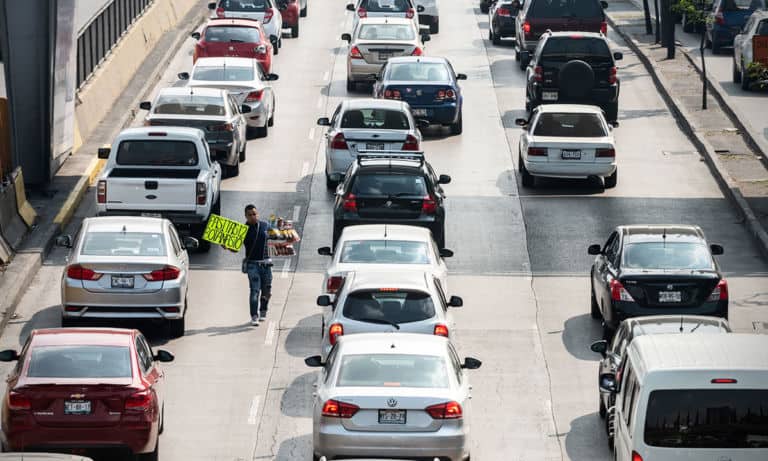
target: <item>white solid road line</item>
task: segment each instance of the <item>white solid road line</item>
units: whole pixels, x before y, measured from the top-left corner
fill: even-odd
[[[310,128],[308,136],[309,140],[313,140],[314,139],[315,127],[311,127],[313,128]]]
[[[323,75],[322,81],[324,82],[328,81],[330,75],[329,71],[325,71],[325,73]]]
[[[275,326],[276,326],[274,321],[270,321],[268,324],[265,339],[265,345],[270,346],[268,345],[272,345],[274,339],[275,333]]]
[[[303,163],[302,168],[300,176],[300,179],[305,177],[309,172],[309,163],[310,162],[306,161],[304,162]]]
[[[287,258],[284,262],[280,277],[283,279],[287,278],[290,267],[291,262],[290,258]]]
[[[260,396],[254,396],[249,411],[247,423],[250,425],[255,425],[257,422],[258,409],[260,401]]]
[[[318,97],[317,103],[317,107],[319,110],[322,106],[323,100],[322,96],[320,97]]]
[[[296,223],[298,222],[300,216],[301,206],[299,205],[295,205],[294,208],[292,219],[293,222]]]

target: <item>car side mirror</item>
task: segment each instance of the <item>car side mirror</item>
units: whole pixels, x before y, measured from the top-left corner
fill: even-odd
[[[194,32],[190,34],[191,37],[196,40],[200,40],[201,36],[200,32]]]
[[[317,249],[318,254],[324,256],[332,256],[333,254],[331,248],[327,246],[323,247],[321,247]]]
[[[424,44],[425,43],[431,40],[431,36],[428,34],[422,34],[421,36],[421,40]]]
[[[330,126],[330,121],[328,117],[322,117],[317,119],[317,125],[322,126]]]
[[[451,176],[443,174],[441,174],[438,179],[438,184],[449,184],[451,181]]]
[[[177,74],[178,79],[183,80],[189,80],[190,76],[191,75],[187,72],[182,72]]]
[[[712,244],[711,243],[710,248],[712,255],[722,255],[724,252],[724,247],[719,244]]]
[[[523,118],[516,118],[515,120],[515,124],[518,126],[525,127],[527,126],[529,122],[527,119]]]
[[[333,304],[329,295],[320,295],[319,297],[318,295],[316,302],[318,306],[325,307],[330,306]]]
[[[5,362],[9,362],[18,360],[19,358],[17,351],[10,349],[6,350],[0,351],[0,361]]]
[[[623,59],[623,53],[621,52],[614,52],[613,55],[615,61],[619,61]]]
[[[420,13],[424,12],[425,10],[424,6],[420,5],[418,5],[417,8],[417,12]]]
[[[457,296],[451,296],[449,302],[448,301],[448,306],[453,307],[462,307],[463,305],[463,300],[461,297]]]
[[[461,368],[466,369],[473,370],[477,369],[481,367],[482,363],[480,360],[470,357],[465,357],[464,362],[461,367]]]
[[[467,80],[467,75],[462,73],[458,73],[456,76],[456,80]]]
[[[149,111],[149,109],[150,111],[152,106],[151,102],[147,101],[144,101],[139,104],[140,109]]]
[[[442,258],[449,258],[454,256],[454,252],[453,251],[449,249],[444,248],[439,250],[439,256]]]
[[[269,36],[270,41],[273,45],[277,45],[278,41],[278,36],[273,34]]]
[[[600,4],[603,9],[607,9],[608,7],[608,2],[603,0],[604,1],[600,1]]]
[[[250,105],[244,104],[240,106],[240,109],[241,113],[249,113],[252,111],[252,107]]]
[[[175,356],[171,353],[167,351],[163,350],[158,350],[156,354],[153,356],[154,360],[161,362],[172,362],[175,358]]]
[[[424,119],[418,119],[417,118],[416,123],[419,129],[427,129],[430,125],[429,121]]]
[[[279,75],[274,73],[268,73],[270,74],[266,74],[264,78],[265,81],[275,81],[279,79]]]
[[[602,249],[600,245],[598,244],[593,244],[588,247],[588,254],[591,255],[598,255],[602,254]]]
[[[217,3],[215,2],[211,2],[206,6],[211,10],[215,10],[217,7]]]
[[[604,373],[599,376],[599,387],[601,392],[612,393],[616,393],[618,390],[617,384],[616,377],[614,373]]]
[[[65,234],[57,237],[56,237],[55,241],[55,245],[60,247],[71,248],[72,248],[73,244],[72,243],[72,238],[69,234]]]
[[[193,250],[198,249],[199,245],[199,240],[196,238],[188,236],[187,236],[183,238],[183,244],[185,248],[189,250]]]
[[[593,342],[590,347],[591,351],[598,353],[604,358],[606,357],[607,347],[607,341],[605,340],[601,340],[599,341]]]
[[[325,366],[320,355],[316,355],[316,356],[307,357],[304,361],[307,366],[312,367],[321,367]]]
[[[347,33],[343,33],[341,36],[341,40],[348,41],[346,42],[351,42],[351,34]]]
[[[344,187],[343,184],[339,184],[336,189],[335,192],[336,195],[343,195],[344,191]],[[335,179],[333,175],[331,175],[331,179],[335,181]]]
[[[524,50],[519,52],[520,58],[521,64],[522,62],[523,67],[527,67],[531,60],[531,55],[530,51],[526,51]]]

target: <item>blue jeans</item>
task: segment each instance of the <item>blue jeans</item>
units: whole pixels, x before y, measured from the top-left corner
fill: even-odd
[[[272,275],[271,266],[249,261],[247,264],[247,273],[249,281],[250,291],[250,314],[253,318],[261,312],[261,316],[265,316],[268,308],[268,303],[271,296]]]

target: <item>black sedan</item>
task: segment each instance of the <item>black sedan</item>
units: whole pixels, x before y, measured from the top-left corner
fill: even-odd
[[[604,245],[590,245],[588,252],[596,257],[591,269],[591,314],[594,319],[602,319],[605,339],[610,339],[620,322],[627,318],[647,315],[676,314],[708,315],[728,318],[728,286],[712,256],[724,253],[721,245],[708,245],[702,231],[698,226],[680,225],[634,225],[616,227]]]
[[[488,38],[495,45],[499,45],[502,38],[515,36],[515,20],[521,6],[520,0],[496,0],[489,9],[489,29]]]

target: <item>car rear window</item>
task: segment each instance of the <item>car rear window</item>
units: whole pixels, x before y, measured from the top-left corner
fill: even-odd
[[[394,81],[445,81],[450,80],[450,74],[446,65],[442,63],[426,63],[407,62],[403,63],[395,63],[389,66],[389,68],[386,79]]]
[[[253,27],[239,26],[214,26],[206,28],[204,35],[205,42],[218,42],[241,43],[261,43],[261,36],[258,29]]]
[[[724,0],[721,5],[723,11],[753,10],[760,9],[764,9],[767,7],[765,2],[762,0]]]
[[[362,0],[360,7],[369,12],[386,13],[406,12],[411,6],[407,0]]]
[[[342,117],[341,122],[341,128],[360,129],[379,129],[408,130],[410,126],[407,115],[402,112],[394,110],[372,109],[355,109],[353,110],[347,110]]]
[[[588,37],[573,38],[571,37],[550,37],[546,42],[542,51],[542,59],[550,60],[558,58],[569,59],[577,58],[584,59],[588,62],[593,60],[602,61],[612,60],[612,56],[609,48],[607,44],[603,39]]]
[[[254,69],[251,67],[196,67],[192,77],[195,80],[210,81],[249,81],[254,80]]]
[[[360,29],[358,36],[359,39],[364,40],[398,40],[411,41],[416,37],[412,26],[404,24],[363,24]]]
[[[264,12],[268,6],[267,0],[224,0],[219,3],[219,8],[223,8],[227,11],[248,12]]]
[[[187,141],[141,140],[123,141],[119,144],[116,161],[119,165],[134,166],[193,166],[198,164],[197,150],[194,143]]]
[[[367,174],[359,174],[356,178],[352,189],[352,193],[362,196],[384,196],[401,197],[414,196],[423,197],[427,195],[427,188],[423,177],[411,174],[379,173]]]
[[[656,322],[643,322],[632,330],[635,337],[648,334],[668,334],[691,333],[703,333],[707,334],[728,332],[729,330],[716,321],[702,321],[696,322],[689,320],[682,322],[679,318],[674,321]]]
[[[429,264],[427,243],[415,241],[387,240],[346,240],[342,248],[340,259],[340,263],[401,264]]]
[[[595,18],[597,17],[602,18],[604,13],[601,6],[597,0],[533,0],[534,2],[531,6],[529,15],[534,18]]]
[[[152,115],[181,115],[204,116],[226,116],[225,101],[222,96],[205,96],[192,94],[190,95],[166,95],[160,96],[154,106]]]
[[[43,346],[33,348],[27,372],[27,377],[44,378],[124,378],[132,376],[130,361],[130,351],[128,347],[120,346],[75,345],[71,346]]]
[[[159,233],[127,232],[88,232],[85,236],[80,254],[87,256],[111,256],[115,255],[128,256],[166,256],[166,249],[164,236]]]
[[[683,390],[658,390],[650,392],[645,422],[644,439],[646,444],[655,447],[700,448],[763,449],[768,448],[768,390],[760,389],[687,389]]]
[[[539,117],[533,132],[534,135],[541,136],[576,137],[603,137],[607,135],[600,117],[596,114],[586,113],[543,113]]]
[[[624,248],[621,267],[631,269],[662,270],[714,270],[714,264],[708,248],[704,245],[699,243],[677,242],[644,242],[627,244]]]
[[[428,293],[409,291],[366,291],[357,291],[349,294],[344,303],[343,314],[346,318],[359,321],[384,320],[398,324],[422,321],[435,317],[435,309],[431,297]]]
[[[425,388],[449,388],[449,382],[446,360],[440,356],[395,354],[371,354],[357,355],[344,355],[341,361],[338,379],[336,385],[342,387],[402,387]]]

